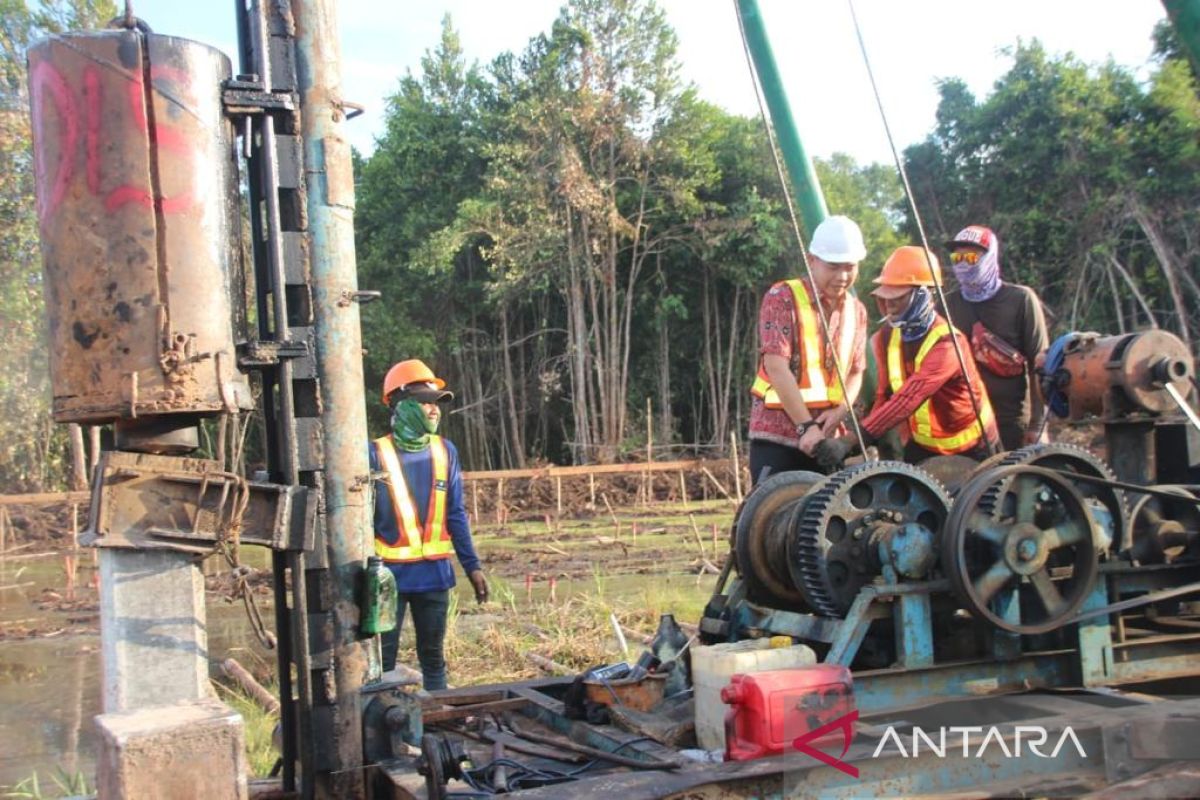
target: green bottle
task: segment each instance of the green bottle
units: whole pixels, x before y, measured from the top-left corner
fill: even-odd
[[[380,557],[372,555],[368,558],[364,583],[365,592],[361,610],[361,632],[366,635],[376,635],[393,630],[396,626],[396,608],[397,600],[395,580],[391,571],[382,561]]]

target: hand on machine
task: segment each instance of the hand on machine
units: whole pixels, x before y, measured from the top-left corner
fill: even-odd
[[[839,437],[829,438],[820,441],[813,449],[813,456],[821,467],[829,472],[833,472],[841,469],[847,457],[858,450],[858,442],[851,434]]]

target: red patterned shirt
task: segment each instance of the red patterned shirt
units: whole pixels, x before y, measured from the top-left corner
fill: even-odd
[[[758,327],[759,341],[759,357],[770,354],[782,356],[788,360],[791,372],[798,376],[800,367],[798,324],[792,292],[786,282],[778,282],[764,294],[760,310]],[[826,367],[832,372],[833,349],[830,343],[839,341],[847,303],[857,304],[857,326],[853,342],[853,359],[851,363],[841,365],[846,371],[846,382],[851,383],[853,377],[862,374],[866,365],[867,314],[865,308],[857,298],[847,296],[843,302],[834,308],[823,296],[820,302],[830,327],[830,336],[826,339],[818,334]],[[769,441],[798,447],[799,441],[794,424],[783,409],[767,408],[762,399],[752,396],[749,432],[749,438]],[[812,286],[807,279],[802,279],[806,286]]]

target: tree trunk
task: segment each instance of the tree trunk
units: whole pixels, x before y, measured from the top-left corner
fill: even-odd
[[[76,491],[86,490],[89,482],[89,475],[87,469],[82,427],[76,423],[70,423],[68,426],[72,469],[71,474],[71,481],[72,489]]]
[[[525,464],[524,452],[518,427],[518,419],[514,393],[514,379],[510,346],[508,309],[507,304],[502,304],[500,308],[502,337],[502,360],[505,380],[502,389],[507,402],[509,418],[508,430],[514,464],[518,468],[523,468]]]
[[[1134,196],[1129,200],[1134,218],[1146,236],[1158,260],[1167,281],[1179,324],[1180,337],[1191,351],[1192,347],[1187,309],[1183,301],[1182,292],[1179,284],[1178,269],[1175,258],[1157,225],[1138,197]]]

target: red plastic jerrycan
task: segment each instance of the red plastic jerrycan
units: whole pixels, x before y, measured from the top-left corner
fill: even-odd
[[[730,706],[725,717],[726,741],[726,760],[741,761],[776,755],[791,751],[795,740],[855,711],[851,673],[845,666],[819,664],[797,668],[733,675],[730,683],[721,690],[721,700]],[[836,726],[809,744],[819,744],[828,740],[841,744],[845,735],[841,727]]]

